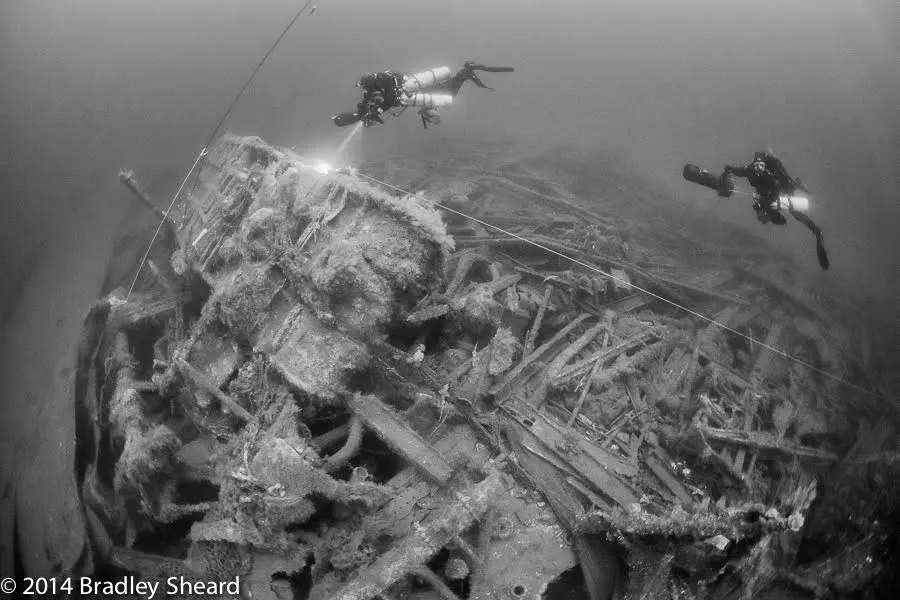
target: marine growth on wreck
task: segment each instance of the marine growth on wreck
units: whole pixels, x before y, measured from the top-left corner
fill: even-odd
[[[821,311],[767,276],[760,264],[739,268],[688,263],[664,236],[652,236],[584,201],[526,161],[460,179],[453,164],[433,170],[418,195],[396,195],[375,187],[372,178],[406,186],[397,160],[322,174],[296,155],[255,138],[227,135],[210,151],[190,200],[171,213],[164,242],[155,249],[131,296],[123,286],[97,302],[85,322],[75,402],[90,416],[78,429],[79,478],[96,568],[162,582],[173,575],[215,582],[239,578],[244,598],[355,599],[752,598],[777,586],[791,586],[821,598],[863,590],[888,567],[880,550],[890,534],[879,520],[897,496],[886,491],[897,474],[896,448],[873,400],[765,349],[772,346],[861,384],[858,358],[823,321]],[[593,268],[585,267],[438,210],[432,202],[458,207]],[[878,474],[883,492],[861,493],[855,481]],[[728,329],[680,311],[665,300],[692,307]],[[140,194],[132,173],[122,173],[127,185]]]

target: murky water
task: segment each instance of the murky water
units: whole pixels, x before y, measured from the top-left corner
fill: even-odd
[[[616,4],[582,0],[548,2],[462,0],[440,6],[408,0],[375,5],[359,0],[327,1],[284,40],[226,126],[237,132],[258,135],[274,144],[301,147],[316,157],[333,153],[335,165],[395,153],[440,155],[447,142],[522,139],[540,144],[573,144],[624,153],[645,180],[670,191],[673,202],[739,224],[809,265],[812,278],[862,295],[873,313],[888,319],[900,296],[898,172],[900,161],[900,80],[898,73],[897,3],[827,0],[813,3],[642,0]],[[46,489],[72,493],[66,466],[71,463],[70,407],[65,404],[70,364],[81,317],[99,290],[117,237],[156,224],[116,181],[118,169],[133,166],[160,206],[172,195],[226,105],[297,7],[293,0],[273,0],[260,7],[241,0],[122,2],[115,0],[10,0],[0,3],[0,128],[5,142],[0,146],[0,307],[4,318],[0,375],[5,391],[0,411],[4,446],[24,456],[41,451],[20,488],[23,498],[46,498]],[[816,272],[814,250],[798,227],[764,228],[753,219],[747,198],[724,203],[684,184],[678,173],[686,161],[714,167],[748,160],[754,150],[773,147],[812,189],[834,264],[826,276]],[[424,130],[409,114],[372,129],[335,130],[328,116],[354,106],[358,90],[352,85],[362,73],[382,69],[414,71],[439,65],[455,66],[468,59],[515,66],[516,73],[485,76],[496,92],[467,87],[440,127]],[[51,507],[42,524],[22,534],[32,540],[58,539],[75,518],[63,507]],[[31,559],[39,561],[44,548],[36,541]]]

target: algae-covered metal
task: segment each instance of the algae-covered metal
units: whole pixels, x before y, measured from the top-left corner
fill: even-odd
[[[831,438],[823,434],[840,419],[828,403],[834,387],[782,362],[753,340],[840,362],[813,311],[769,293],[739,270],[686,274],[689,266],[648,267],[651,249],[637,251],[633,235],[524,163],[479,175],[479,164],[463,165],[475,179],[465,183],[434,166],[422,194],[395,196],[372,186],[372,177],[399,178],[418,171],[398,168],[396,156],[363,178],[354,171],[321,169],[317,162],[251,137],[226,136],[211,150],[189,195],[169,215],[171,230],[128,302],[119,290],[99,301],[87,323],[76,401],[91,413],[80,429],[79,480],[100,561],[156,579],[168,572],[206,579],[242,577],[244,596],[307,599],[553,599],[576,588],[593,600],[663,588],[699,590],[743,584],[750,595],[787,576],[773,561],[791,559],[817,490],[815,477],[839,456]],[[483,219],[509,215],[505,224],[544,246],[451,221],[454,237],[428,197],[467,203]],[[676,314],[668,302],[716,315],[715,322]],[[152,202],[130,173],[122,179],[146,204]],[[528,202],[538,203],[535,219],[522,215]],[[743,566],[730,572],[723,561]]]

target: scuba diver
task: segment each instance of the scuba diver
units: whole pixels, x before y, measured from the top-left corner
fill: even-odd
[[[400,90],[402,89],[403,76],[388,70],[378,73],[370,73],[363,76],[355,85],[363,89],[363,98],[357,106],[357,114],[362,116],[364,126],[368,127],[377,122],[383,124],[382,114],[391,108],[399,105]]]
[[[823,232],[808,215],[809,201],[807,197],[795,195],[797,191],[809,193],[802,181],[789,175],[782,161],[770,152],[756,152],[752,161],[746,165],[726,165],[723,173],[719,178],[708,171],[691,164],[685,165],[683,175],[686,180],[714,189],[720,197],[729,198],[735,191],[734,177],[746,178],[755,191],[752,195],[754,200],[753,208],[760,222],[784,226],[787,222],[782,210],[787,210],[790,215],[803,224],[813,233],[816,239],[817,256],[821,269],[826,270],[831,266],[823,242]]]
[[[436,111],[439,107],[451,105],[453,99],[466,81],[471,81],[478,87],[494,91],[479,78],[477,71],[492,72],[514,72],[513,67],[491,67],[467,60],[455,74],[447,67],[441,67],[414,74],[400,74],[391,70],[363,75],[355,85],[363,90],[362,100],[357,104],[356,112],[344,112],[333,115],[332,119],[336,126],[347,126],[361,121],[366,128],[378,123],[384,123],[382,115],[393,108],[417,107],[419,115],[425,128],[430,124],[437,124],[441,121]]]

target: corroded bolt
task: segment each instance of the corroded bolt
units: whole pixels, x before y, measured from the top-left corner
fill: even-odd
[[[504,540],[509,538],[513,535],[514,529],[514,524],[509,516],[504,515],[498,517],[495,522],[494,528],[491,536],[495,539]]]
[[[174,271],[179,275],[183,275],[188,269],[188,264],[183,252],[180,250],[176,250],[171,256],[170,263]]]
[[[444,568],[444,575],[451,580],[460,580],[466,578],[470,573],[470,568],[466,561],[458,557],[452,557],[447,562]]]
[[[364,482],[368,480],[370,476],[368,470],[364,467],[358,467],[353,468],[350,480],[351,483],[360,483]]]

